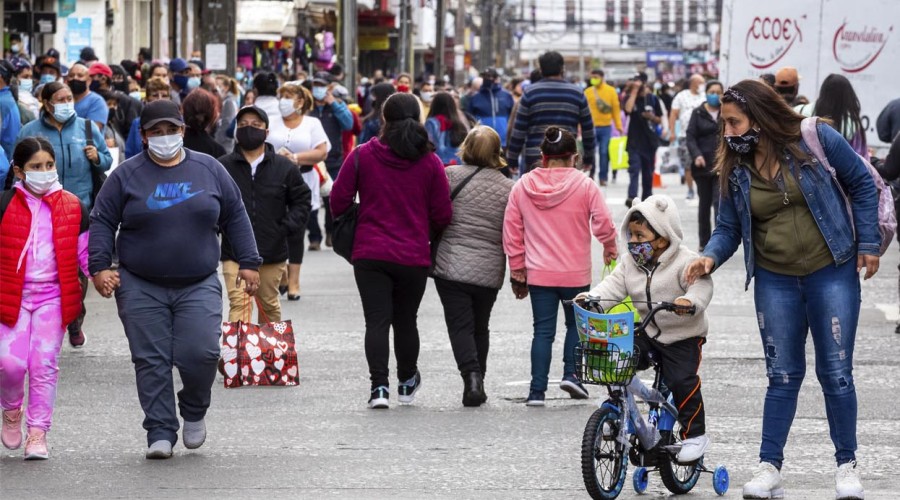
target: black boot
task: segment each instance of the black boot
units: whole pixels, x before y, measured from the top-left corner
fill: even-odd
[[[482,374],[479,372],[471,372],[463,375],[464,384],[463,405],[467,407],[478,407],[488,399],[484,391],[483,380]]]

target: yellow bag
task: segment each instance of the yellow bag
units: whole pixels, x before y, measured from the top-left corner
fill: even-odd
[[[641,321],[641,317],[637,310],[634,308],[631,297],[626,297],[618,304],[605,310],[605,314],[615,314],[619,313],[632,312],[634,316],[634,323],[638,325]],[[601,281],[611,274],[617,264],[617,260],[612,260],[609,265],[605,266],[601,275]]]
[[[627,169],[629,165],[629,157],[626,149],[627,143],[627,136],[621,136],[610,139],[608,150],[610,170],[618,170]]]

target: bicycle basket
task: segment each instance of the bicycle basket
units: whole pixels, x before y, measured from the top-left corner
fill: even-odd
[[[632,351],[624,351],[614,344],[601,345],[597,343],[587,342],[579,342],[575,349],[575,360],[576,370],[582,383],[598,385],[625,385],[630,382],[635,373],[640,356],[639,350],[635,345]]]
[[[572,305],[575,313],[576,327],[580,341],[596,344],[593,348],[600,349],[607,345],[616,345],[621,352],[631,353],[634,342],[634,313],[630,311],[615,313],[595,313],[582,308],[577,303]]]

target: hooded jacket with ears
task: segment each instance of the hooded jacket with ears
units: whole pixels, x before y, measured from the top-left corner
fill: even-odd
[[[671,312],[661,312],[656,315],[653,322],[647,327],[646,334],[664,344],[670,344],[693,337],[705,337],[708,332],[708,323],[705,312],[713,296],[713,283],[708,275],[689,286],[684,277],[684,271],[699,255],[682,244],[683,236],[680,218],[674,201],[666,195],[654,195],[635,205],[627,212],[622,223],[622,237],[626,242],[631,236],[627,223],[633,212],[640,212],[657,234],[669,241],[669,246],[657,257],[655,266],[639,267],[629,255],[621,258],[617,267],[608,277],[590,291],[591,296],[618,301],[630,295],[638,312],[645,317],[651,308],[644,301],[662,301],[671,302],[680,298],[688,299],[697,308],[694,316],[678,316]]]
[[[616,242],[615,228],[599,187],[580,171],[573,168],[537,168],[524,176],[512,189],[504,218],[503,242],[511,270],[526,269],[528,284],[551,287],[582,287],[591,282],[591,235],[609,249],[615,248]]]

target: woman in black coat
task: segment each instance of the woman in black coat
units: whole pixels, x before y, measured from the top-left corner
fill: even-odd
[[[721,119],[720,115],[721,97],[724,91],[723,85],[717,81],[709,81],[706,90],[707,102],[693,111],[686,134],[688,150],[693,161],[691,168],[693,177],[697,184],[699,203],[698,208],[700,251],[705,247],[710,238],[712,227],[710,220],[711,208],[715,208],[717,214],[719,198],[719,184],[718,175],[714,170],[716,153],[721,138],[720,125]]]

